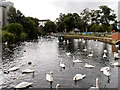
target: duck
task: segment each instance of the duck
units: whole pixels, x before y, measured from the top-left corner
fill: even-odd
[[[73,63],[81,63],[82,61],[78,59],[75,60],[75,57],[73,55]]]
[[[67,52],[66,55],[69,56],[70,54],[70,52]]]
[[[106,70],[110,70],[110,67],[104,67],[99,70],[102,71],[102,72]]]
[[[118,62],[110,62],[111,65],[114,66],[120,67],[120,63]]]
[[[21,67],[13,67],[9,69],[8,68],[8,72],[13,71],[15,71],[19,69]]]
[[[74,81],[80,80],[86,77],[86,74],[82,75],[83,74],[76,74],[73,78]]]
[[[17,78],[13,78],[15,79],[15,83],[14,88],[18,89],[25,88],[26,88],[32,85],[32,82],[22,82],[17,85],[16,86],[17,81]]]
[[[95,88],[99,88],[98,83],[98,78],[96,78],[96,86],[94,87],[90,87],[90,89]]]
[[[65,64],[62,63],[62,59],[61,57],[60,63],[60,67],[65,69]]]
[[[94,68],[96,66],[90,65],[86,63],[85,66],[87,68]]]
[[[53,82],[53,76],[52,78],[53,72],[51,70],[50,74],[46,74],[46,80],[50,82]]]
[[[104,58],[108,57],[106,55],[106,53],[104,53],[103,58]]]
[[[105,48],[104,53],[107,53],[107,50]]]
[[[87,56],[89,57],[93,57],[93,51],[91,51],[91,53]]]
[[[34,67],[36,65],[33,65],[33,69],[28,69],[22,70],[22,73],[34,73],[35,72]]]

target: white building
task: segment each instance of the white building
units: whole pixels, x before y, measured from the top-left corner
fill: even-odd
[[[7,18],[7,11],[8,11],[10,6],[14,6],[15,5],[11,2],[8,2],[4,0],[0,0],[0,28],[1,30],[2,26],[8,25]]]

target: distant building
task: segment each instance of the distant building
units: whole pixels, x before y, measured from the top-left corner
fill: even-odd
[[[10,6],[14,6],[15,5],[11,2],[8,2],[4,0],[0,0],[0,15],[1,13],[0,18],[0,28],[1,30],[2,26],[8,25],[7,17],[7,13],[9,9]]]

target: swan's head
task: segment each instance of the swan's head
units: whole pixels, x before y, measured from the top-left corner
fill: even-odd
[[[19,78],[14,77],[13,80],[17,80]]]
[[[50,73],[51,74],[53,74],[52,70]]]
[[[58,84],[57,83],[56,88],[61,87],[61,86],[62,85]]]
[[[98,82],[98,78],[96,78],[97,83]]]

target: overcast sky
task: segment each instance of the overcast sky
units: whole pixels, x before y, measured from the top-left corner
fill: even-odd
[[[115,10],[115,13],[118,14],[118,1],[120,0],[7,0],[5,1],[10,1],[14,3],[14,5],[17,10],[19,9],[25,16],[29,16],[34,17],[41,19],[47,19],[54,20],[59,17],[60,13],[72,13],[76,12],[76,13],[80,14],[83,9],[85,8],[89,8],[90,10],[93,9],[98,9],[99,6],[104,5],[108,5],[108,7],[109,7],[114,10]]]

